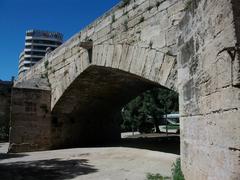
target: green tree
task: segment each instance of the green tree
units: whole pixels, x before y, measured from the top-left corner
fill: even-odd
[[[139,127],[140,119],[142,118],[140,112],[139,114],[139,109],[142,105],[142,98],[143,97],[139,96],[133,100],[125,106],[122,110],[123,121],[122,128],[127,131],[134,129],[135,130]]]
[[[179,104],[178,103],[178,94],[175,92],[165,88],[154,88],[154,89],[147,91],[136,98],[124,107],[122,112],[124,123],[123,121],[122,128],[126,130],[130,130],[132,126],[136,129],[142,128],[150,123],[156,128],[156,132],[160,133],[159,127],[159,123],[164,120],[163,119],[163,115],[169,113],[178,111]]]

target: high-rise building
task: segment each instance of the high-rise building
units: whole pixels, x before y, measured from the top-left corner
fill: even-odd
[[[19,59],[19,71],[18,76],[20,77],[29,69],[36,63],[42,59],[45,55],[46,54],[46,50],[50,48],[52,50],[56,49],[59,46],[63,43],[63,36],[61,33],[57,32],[51,32],[39,30],[29,30],[26,32],[25,41],[25,46],[24,51],[20,54]]]

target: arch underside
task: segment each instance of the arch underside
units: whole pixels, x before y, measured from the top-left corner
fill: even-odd
[[[161,87],[160,85],[130,73],[107,67],[98,66],[92,65],[82,72],[67,89],[53,108],[52,113],[56,122],[53,121],[53,137],[56,144],[55,146],[76,146],[103,143],[104,142],[116,141],[120,139],[120,133],[121,111],[122,107],[135,97],[147,90],[157,87]]]

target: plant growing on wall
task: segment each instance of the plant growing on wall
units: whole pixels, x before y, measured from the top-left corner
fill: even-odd
[[[151,40],[149,43],[149,47],[151,50],[153,46],[153,42]]]
[[[48,60],[44,62],[44,66],[46,70],[49,64],[49,61]]]
[[[149,6],[145,9],[148,11],[152,11],[150,10],[154,7],[152,6]]]
[[[66,76],[69,72],[70,71],[66,70],[64,72],[64,76]]]
[[[131,0],[122,0],[122,7],[123,7],[129,4]]]
[[[138,5],[134,4],[132,8],[133,8],[133,10],[137,9]]]
[[[142,16],[139,21],[139,23],[140,23],[144,22],[145,18]]]
[[[114,13],[112,16],[112,22],[113,24],[116,20]]]
[[[192,0],[188,0],[187,2],[186,0],[185,7],[184,9],[187,10],[191,9],[193,4],[193,1]]]
[[[124,28],[124,31],[127,31],[128,29],[128,21],[126,19],[123,24]]]
[[[160,5],[162,3],[158,1],[157,1],[156,4],[157,9]]]

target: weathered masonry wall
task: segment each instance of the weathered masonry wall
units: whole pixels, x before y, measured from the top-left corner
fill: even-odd
[[[8,132],[10,116],[10,109],[11,95],[11,91],[12,83],[10,82],[1,82],[0,80],[0,141],[8,141]]]
[[[46,150],[51,148],[51,117],[50,102],[51,96],[50,92],[45,90],[29,89],[17,88],[13,88],[12,91],[11,114],[11,119],[10,126],[11,124],[10,135],[10,143],[9,152],[23,152],[39,150]]]
[[[186,14],[179,26],[180,34],[178,41],[179,50],[178,65],[180,101],[181,127],[181,155],[183,171],[186,179],[202,180],[209,179],[225,179],[238,180],[240,176],[240,115],[239,62],[239,49],[235,46],[239,44],[239,11],[240,5],[238,1],[222,0],[203,0],[201,1],[192,1]],[[238,12],[233,13],[233,9],[238,9]]]
[[[133,1],[126,5],[120,4],[115,7],[76,35],[60,47],[50,54],[41,62],[32,68],[27,74],[25,79],[30,79],[34,76],[41,78],[48,77],[52,91],[52,108],[72,82],[86,69],[93,64],[102,66],[106,66],[126,71],[144,77],[169,88],[177,90],[177,65],[176,56],[177,52],[176,45],[176,36],[177,26],[184,14],[184,4],[182,0],[139,0]],[[80,42],[84,42],[88,40],[93,40],[92,63],[90,61],[88,50],[80,47]],[[123,66],[120,62],[124,63]],[[108,58],[110,60],[104,60]]]

